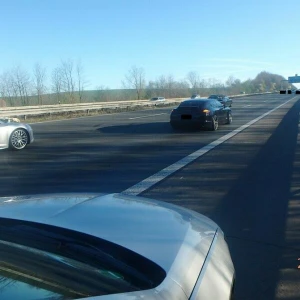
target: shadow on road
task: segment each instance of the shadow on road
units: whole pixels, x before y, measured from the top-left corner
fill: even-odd
[[[300,279],[299,274],[295,275],[290,269],[296,270],[297,259],[300,255],[299,198],[299,188],[293,196],[291,190],[293,179],[293,174],[299,174],[299,144],[297,144],[298,134],[300,103],[298,102],[288,112],[267,142],[230,191],[221,202],[221,204],[211,216],[222,228],[227,235],[236,270],[236,299],[300,299],[300,281],[296,282],[295,278]],[[289,277],[287,287],[283,288],[279,297],[280,292],[279,281]],[[293,206],[290,206],[290,200],[297,195],[297,199]],[[294,220],[292,225],[288,222],[292,214]],[[295,285],[299,287],[297,296],[295,293]],[[297,188],[300,184],[298,175]],[[291,292],[287,291],[290,285]],[[283,294],[290,296],[284,298]],[[295,162],[298,166],[294,169]]]
[[[181,133],[192,133],[199,132],[199,134],[206,134],[210,132],[206,129],[197,128],[189,126],[186,126],[175,130],[170,126],[169,122],[154,122],[152,123],[136,123],[128,125],[121,125],[113,126],[101,127],[97,129],[99,132],[111,134],[153,134],[157,135],[158,134]],[[224,129],[228,129],[225,125]],[[222,129],[222,126],[219,128]]]

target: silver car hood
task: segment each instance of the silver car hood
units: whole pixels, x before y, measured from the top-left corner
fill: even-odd
[[[120,194],[50,194],[48,195],[5,197],[0,198],[0,217],[30,221],[62,227],[96,236],[118,244],[140,254],[161,266],[167,273],[166,279],[154,290],[128,293],[128,299],[136,299],[143,295],[150,299],[172,298],[175,294],[177,299],[184,299],[189,297],[196,282],[218,227],[213,221],[195,212],[166,203],[139,197],[133,197]],[[126,299],[123,294],[98,297],[108,299]]]

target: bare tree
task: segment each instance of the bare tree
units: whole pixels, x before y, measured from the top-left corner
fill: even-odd
[[[20,97],[22,105],[28,105],[29,103],[29,97],[30,91],[32,87],[32,84],[29,73],[21,68],[22,67],[18,66],[14,68],[13,68],[11,72],[12,79],[12,89],[15,95],[19,97]]]
[[[160,92],[164,92],[164,91],[167,87],[167,80],[166,76],[162,75],[157,79],[156,83],[157,87],[157,88]]]
[[[176,82],[175,83],[174,77],[173,75],[169,75],[167,78],[167,83],[166,81],[167,85],[168,97],[170,98],[174,96],[173,93],[174,95],[174,90]]]
[[[198,84],[198,87],[201,89],[207,88],[208,84],[206,80],[205,79],[201,79]]]
[[[173,75],[167,75],[169,76],[161,75],[160,77],[153,81],[149,81],[147,88],[147,96],[151,97],[155,96],[174,97],[187,97],[190,93],[189,88],[189,84],[186,80],[181,81],[177,81],[175,80]]]
[[[51,76],[52,82],[52,90],[56,95],[56,102],[59,103],[61,102],[62,83],[62,73],[60,68],[58,67],[52,71],[52,78]]]
[[[107,101],[111,101],[110,88],[107,86],[103,85],[99,85],[96,89],[97,89],[97,96],[96,101],[104,102]]]
[[[187,74],[186,78],[188,81],[192,89],[196,89],[198,86],[200,79],[199,81],[199,76],[197,72],[195,71],[191,71]]]
[[[142,97],[143,92],[145,88],[145,73],[144,69],[140,67],[132,66],[127,75],[125,75],[125,80],[123,83],[123,84],[126,88],[130,88],[135,89],[137,96],[137,97],[139,101]]]
[[[70,101],[73,102],[74,102],[75,98],[75,84],[74,69],[74,65],[73,60],[69,59],[70,60],[62,61],[61,64],[60,68],[61,78],[61,86],[63,91],[67,93]]]
[[[82,102],[83,98],[83,95],[84,89],[87,83],[85,80],[84,74],[84,70],[81,61],[78,61],[76,67],[77,85],[79,100],[79,102]]]
[[[45,81],[46,79],[46,68],[42,66],[38,63],[36,63],[33,70],[34,80],[34,86],[38,100],[38,104],[41,105],[43,104],[43,95],[46,91]]]
[[[227,87],[229,87],[233,86],[236,79],[235,77],[231,75],[231,77],[230,75],[226,81],[226,83],[225,83]]]
[[[153,89],[156,91],[155,96],[162,96],[166,97],[168,95],[166,95],[168,87],[168,78],[164,75],[162,75],[154,81],[152,82],[153,86]]]
[[[15,95],[17,98],[17,94],[14,93],[13,79],[12,78],[11,72],[7,71],[0,76],[0,95],[4,100],[10,104],[10,106],[13,106],[13,99]]]

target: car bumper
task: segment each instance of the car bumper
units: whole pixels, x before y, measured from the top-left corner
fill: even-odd
[[[198,119],[182,120],[170,120],[170,123],[172,127],[177,128],[187,128],[191,127],[196,128],[210,127],[212,123],[212,117],[210,116],[206,116],[208,117],[203,117]]]

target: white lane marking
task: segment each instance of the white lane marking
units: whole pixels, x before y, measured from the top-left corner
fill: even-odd
[[[248,105],[244,106],[244,109],[246,107],[250,107],[252,105]]]
[[[167,177],[171,175],[175,172],[181,169],[211,150],[244,130],[260,120],[281,107],[286,104],[292,100],[297,97],[293,97],[293,98],[285,102],[271,110],[241,126],[238,128],[220,138],[205,146],[185,157],[173,164],[165,168],[151,176],[147,178],[127,189],[122,192],[123,194],[136,196],[147,190]]]
[[[155,116],[164,115],[168,113],[161,113],[159,114],[148,115],[144,116],[136,117],[129,118],[129,120],[139,119],[142,118],[146,118]]]

